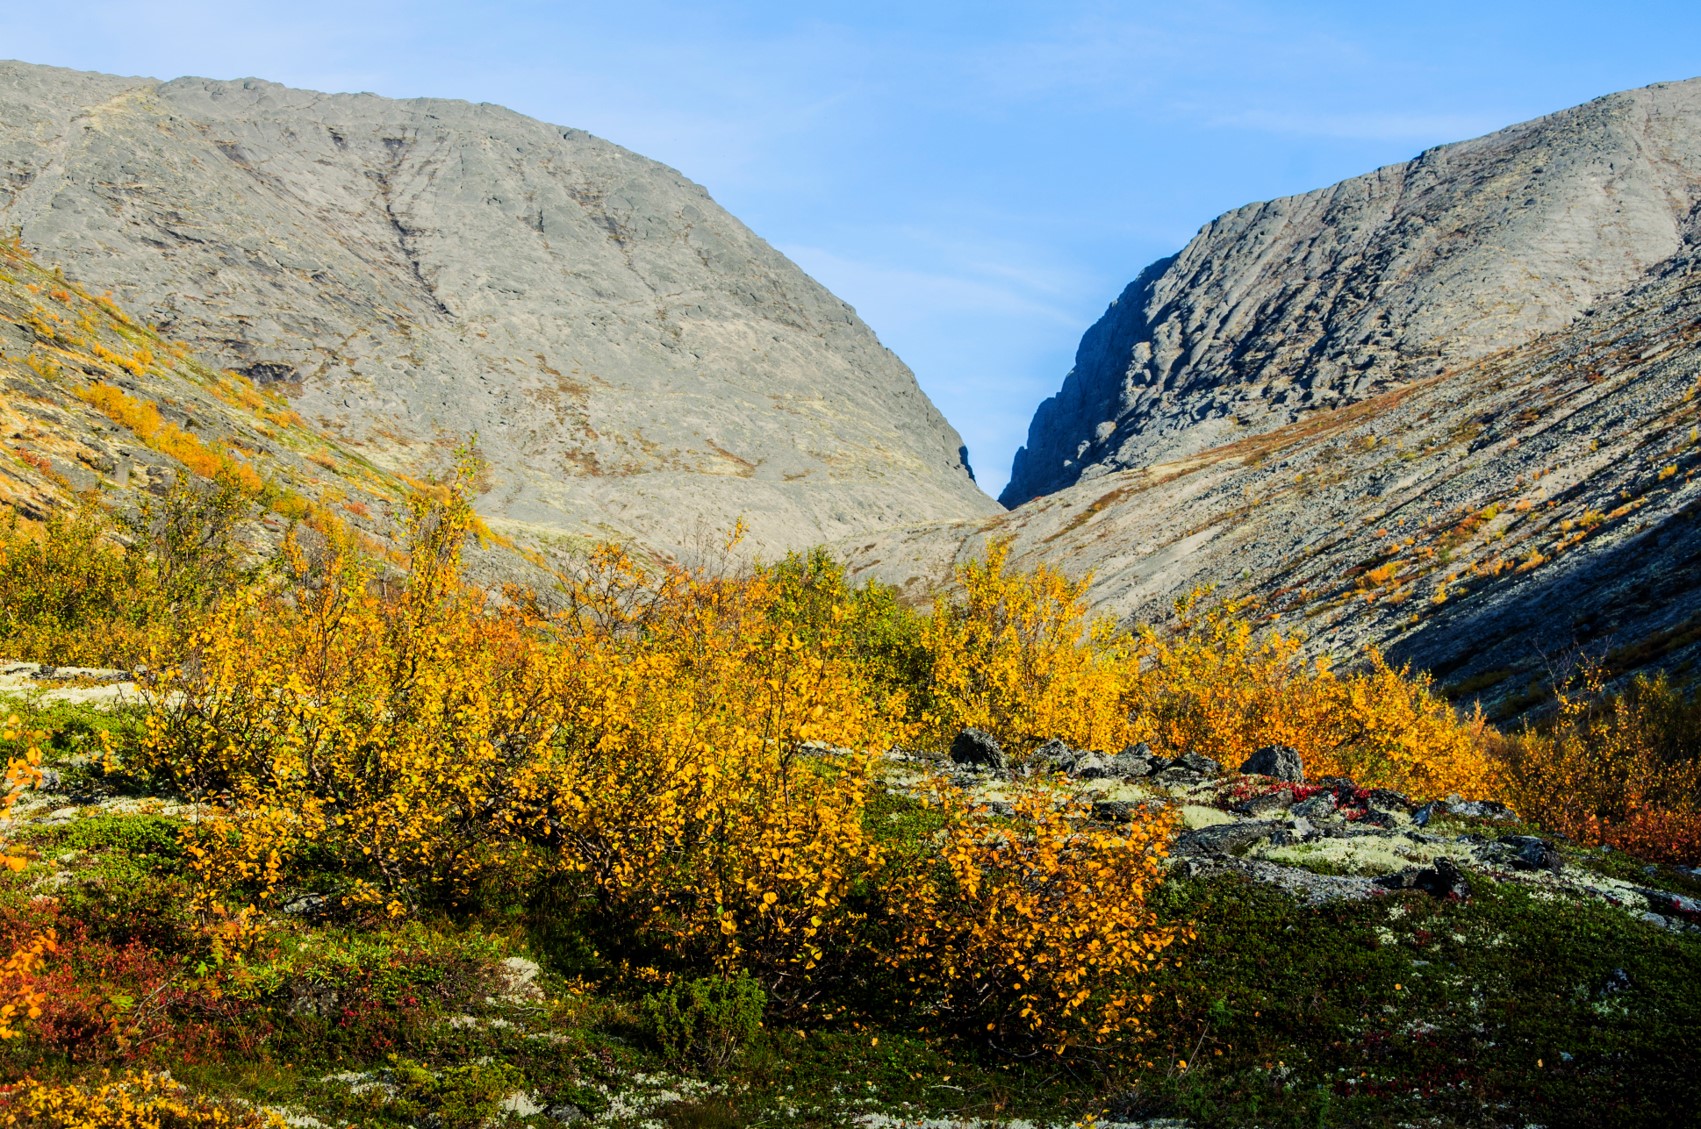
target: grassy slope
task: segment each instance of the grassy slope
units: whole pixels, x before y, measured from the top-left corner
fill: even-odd
[[[137,717],[53,706],[35,719],[57,735],[50,756],[66,784],[23,808],[21,835],[38,858],[26,872],[0,878],[0,917],[11,931],[52,922],[65,942],[61,979],[36,1038],[0,1047],[0,1074],[90,1078],[103,1070],[152,1065],[212,1092],[309,1111],[327,1123],[478,1125],[493,1119],[551,1125],[549,1112],[502,1114],[503,1100],[523,1091],[560,1115],[568,1105],[612,1121],[640,1119],[648,1109],[677,1125],[838,1124],[865,1108],[956,1117],[1186,1116],[1198,1124],[1659,1125],[1701,1098],[1694,1031],[1701,1029],[1701,941],[1652,928],[1609,906],[1543,902],[1477,875],[1472,901],[1436,902],[1419,893],[1311,909],[1235,878],[1173,880],[1164,891],[1166,913],[1196,921],[1200,938],[1156,986],[1151,1038],[1115,1057],[1024,1060],[917,1033],[919,1017],[864,999],[829,1021],[762,1030],[725,1072],[666,1059],[638,1023],[641,987],[590,989],[591,947],[553,907],[493,897],[471,921],[435,918],[401,929],[354,929],[290,915],[273,923],[273,938],[239,962],[208,950],[184,917],[189,886],[171,799],[143,795],[95,768],[102,730],[119,736]],[[0,247],[0,503],[37,516],[91,488],[115,503],[184,466],[170,451],[78,397],[98,380],[152,405],[205,451],[249,465],[268,483],[275,529],[296,497],[383,539],[402,486],[292,418],[281,399],[214,371],[12,248]],[[889,797],[870,812],[884,834],[921,838],[932,828],[902,801]],[[518,955],[542,963],[541,994],[505,998],[500,961]],[[1578,858],[1633,878],[1640,863],[1579,852]],[[1661,885],[1684,889],[1683,876],[1666,870]]]
[[[81,494],[93,493],[119,507],[136,491],[158,489],[187,465],[200,474],[219,461],[252,473],[251,481],[265,490],[270,528],[308,516],[314,507],[381,541],[387,539],[392,514],[407,490],[406,484],[334,443],[295,413],[275,390],[257,387],[240,376],[215,370],[150,327],[137,323],[105,297],[91,295],[58,272],[40,266],[15,244],[0,243],[0,450],[0,506],[37,520]],[[129,412],[88,402],[98,385],[121,392]],[[134,417],[155,412],[157,430]]]

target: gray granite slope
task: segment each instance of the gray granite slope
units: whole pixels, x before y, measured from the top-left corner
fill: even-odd
[[[1136,279],[1083,338],[1075,364],[1058,393],[1039,407],[1001,500],[1012,506],[1096,476],[1190,456],[1481,359],[1567,325],[1603,295],[1617,292],[1697,239],[1701,218],[1701,78],[1620,93],[1305,194],[1242,207],[1211,222],[1176,256],[1155,263]]]
[[[1453,693],[1513,714],[1536,702],[1580,658],[1602,659],[1615,674],[1662,669],[1693,680],[1701,669],[1701,247],[1692,246],[1566,326],[1526,344],[1345,407],[1315,412],[1287,426],[1138,469],[1110,472],[1029,502],[992,522],[936,523],[846,543],[854,570],[923,592],[949,579],[952,564],[983,552],[988,537],[1011,537],[1017,566],[1050,562],[1076,574],[1092,571],[1091,606],[1126,622],[1164,622],[1176,599],[1199,587],[1260,599],[1263,617],[1306,637],[1311,650],[1358,663],[1373,645],[1400,662],[1433,672]]]
[[[908,522],[983,516],[998,508],[973,485],[960,438],[858,316],[675,171],[592,136],[485,104],[310,93],[255,80],[159,82],[0,62],[0,224],[19,230],[26,245],[220,364],[286,387],[301,413],[380,463],[411,474],[440,469],[453,445],[475,432],[490,469],[481,508],[500,526],[539,538],[613,535],[675,553],[746,517],[753,547],[768,552]]]

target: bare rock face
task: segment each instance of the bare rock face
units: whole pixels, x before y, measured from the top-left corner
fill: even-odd
[[[1298,631],[1312,651],[1357,663],[1375,646],[1393,662],[1430,671],[1448,693],[1510,716],[1541,702],[1571,661],[1588,656],[1617,674],[1659,669],[1692,673],[1701,661],[1701,313],[1701,250],[1691,228],[1690,246],[1563,328],[1523,345],[1345,407],[1318,411],[1285,427],[1140,469],[1112,472],[1027,503],[992,522],[937,523],[846,543],[853,570],[922,593],[950,579],[952,565],[983,552],[989,537],[1009,537],[1016,568],[1047,562],[1094,575],[1088,598],[1094,610],[1126,622],[1163,622],[1179,598],[1198,588],[1256,597],[1284,630]]]
[[[415,473],[442,468],[447,450],[474,432],[491,470],[481,508],[499,526],[540,537],[613,535],[672,552],[746,517],[753,547],[767,552],[903,523],[984,516],[998,508],[974,486],[960,438],[918,388],[910,372],[846,306],[737,221],[679,173],[580,131],[548,125],[490,105],[303,92],[256,80],[155,82],[0,62],[0,222],[20,230],[24,243],[221,364],[286,388],[300,412],[382,466]]]
[[[1694,241],[1701,228],[1701,78],[1617,94],[1472,141],[1439,147],[1416,158],[1318,191],[1241,208],[1211,222],[1176,256],[1155,263],[1139,276],[1086,335],[1061,390],[1039,408],[1001,500],[1010,507],[1106,473],[1177,460],[1458,368],[1567,325],[1602,296],[1617,292]]]

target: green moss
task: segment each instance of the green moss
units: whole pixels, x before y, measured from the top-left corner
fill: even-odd
[[[1567,862],[1595,874],[1633,884],[1654,887],[1701,898],[1701,878],[1693,869],[1665,864],[1652,864],[1619,850],[1605,847],[1588,847],[1576,844],[1562,844],[1561,850]]]
[[[1147,1039],[1107,1054],[1026,1061],[926,1033],[926,1015],[820,1008],[755,1031],[742,1055],[711,1077],[719,1092],[698,1092],[654,1113],[667,1125],[839,1125],[860,1109],[882,1109],[899,1116],[1073,1119],[1099,1110],[1181,1115],[1200,1125],[1480,1125],[1482,1109],[1500,1109],[1508,1123],[1654,1125],[1701,1099],[1690,1043],[1701,1022],[1701,941],[1647,927],[1614,907],[1546,901],[1473,874],[1474,899],[1447,903],[1417,893],[1313,908],[1234,877],[1169,881],[1159,895],[1165,916],[1195,921],[1199,937],[1143,989],[1154,996]],[[365,1125],[418,1124],[429,1108],[443,1125],[481,1124],[515,1091],[594,1112],[637,1074],[666,1068],[665,1057],[627,1040],[638,998],[612,982],[593,995],[573,994],[546,970],[542,999],[511,1003],[491,995],[496,961],[509,950],[498,929],[444,920],[360,930],[279,919],[269,947],[223,975],[227,1020],[249,1040],[243,1052],[187,1062],[168,1047],[143,1060],[206,1090]],[[81,819],[42,838],[79,856],[61,901],[94,938],[185,952],[194,926],[169,904],[181,869],[173,821],[144,816]],[[870,811],[892,843],[920,850],[930,843],[936,814],[900,796],[882,795]],[[76,1070],[75,1063],[37,1060],[29,1067],[47,1075]],[[325,1080],[349,1071],[378,1087]]]
[[[1168,910],[1197,920],[1200,938],[1156,984],[1158,1029],[1147,1054],[1155,1066],[1133,1081],[1152,1103],[1212,1125],[1476,1125],[1485,1108],[1503,1109],[1506,1123],[1660,1125],[1701,1098],[1688,1034],[1701,1019],[1701,942],[1647,927],[1613,907],[1536,900],[1523,890],[1473,876],[1476,897],[1464,902],[1437,901],[1419,893],[1307,909],[1266,888],[1233,878],[1171,884],[1165,894]]]
[[[140,731],[145,715],[142,707],[56,701],[44,698],[38,693],[0,693],[0,716],[16,713],[29,729],[45,731],[49,736],[41,746],[45,763],[52,765],[77,757],[88,758],[101,754],[103,737],[122,743]]]

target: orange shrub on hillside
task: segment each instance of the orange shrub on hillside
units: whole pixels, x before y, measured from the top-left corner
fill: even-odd
[[[943,838],[930,855],[893,871],[882,894],[894,920],[894,940],[882,959],[910,983],[918,1005],[943,1024],[985,1035],[1009,1049],[1039,1046],[1058,1054],[1079,1046],[1100,1046],[1137,1034],[1151,997],[1140,984],[1187,930],[1158,920],[1146,901],[1163,877],[1162,861],[1174,821],[1167,815],[1139,810],[1131,822],[1113,828],[1087,822],[1084,805],[1042,787],[1027,788],[1014,797],[1009,818],[991,818],[948,787],[938,787],[929,801],[944,812]]]
[[[210,479],[224,477],[241,485],[250,496],[258,496],[264,487],[263,480],[251,465],[225,451],[207,447],[198,437],[162,419],[157,405],[151,401],[131,396],[115,385],[97,381],[76,393],[80,398],[132,432],[149,447],[178,461],[198,476]]]
[[[47,955],[56,951],[56,936],[48,930],[12,952],[0,965],[0,1041],[16,1038],[26,1022],[39,1016],[44,997],[32,982],[32,976],[43,964]],[[13,809],[25,791],[41,781],[41,754],[37,744],[46,734],[25,729],[20,718],[13,713],[0,726],[0,756],[6,756],[5,776],[0,781],[0,828],[9,826]],[[13,871],[23,870],[27,859],[0,838],[0,866]]]
[[[1398,789],[1422,797],[1495,795],[1498,785],[1498,764],[1487,750],[1487,722],[1478,714],[1462,717],[1432,689],[1427,677],[1389,666],[1379,653],[1370,652],[1366,669],[1342,674],[1324,659],[1306,660],[1298,639],[1274,631],[1256,634],[1245,616],[1246,606],[1232,601],[1205,606],[1200,592],[1177,603],[1177,624],[1166,630],[1143,629],[1130,654],[1139,671],[1129,676],[1124,700],[1136,738],[1170,751],[1198,750],[1233,769],[1260,746],[1283,743],[1301,751],[1309,776],[1347,775],[1362,786]]]
[[[1674,687],[1664,675],[1638,679],[1616,695],[1606,693],[1602,671],[1588,668],[1571,688],[1560,691],[1558,715],[1544,726],[1533,726],[1505,741],[1509,801],[1525,817],[1584,842],[1609,845],[1650,859],[1701,864],[1701,700]]]

